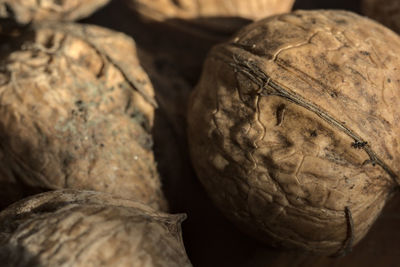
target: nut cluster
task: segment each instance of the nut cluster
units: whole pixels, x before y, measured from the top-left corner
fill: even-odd
[[[400,40],[399,33],[400,3],[395,0],[361,0],[357,10],[385,25],[344,9],[338,1],[268,0],[0,0],[0,266],[185,266],[235,266],[295,266],[315,262],[314,267],[327,262],[327,256],[345,256],[365,237],[400,185]],[[358,253],[365,261],[371,253],[361,245]],[[364,263],[347,257],[342,261],[351,266]],[[390,257],[383,256],[380,265],[391,266]],[[188,216],[189,222],[184,225],[182,238],[181,223]],[[330,6],[334,9],[316,9]]]

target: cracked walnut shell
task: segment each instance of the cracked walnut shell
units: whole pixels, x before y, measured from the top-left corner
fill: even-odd
[[[328,11],[318,10],[297,12],[267,18],[245,27],[229,41],[212,49],[205,63],[202,76],[190,99],[188,119],[188,136],[192,161],[200,180],[213,200],[229,219],[245,231],[274,246],[306,250],[322,254],[344,254],[366,234],[399,181],[400,169],[400,115],[397,109],[400,102],[400,64],[400,38],[390,30],[368,19],[346,11]]]
[[[88,191],[66,190],[61,190],[36,195],[14,204],[0,213],[0,262],[8,266],[145,266],[191,266],[183,245],[180,223],[187,217],[183,214],[172,215],[157,212],[147,206],[134,201],[120,199],[105,193]]]
[[[20,36],[2,46],[0,65],[0,159],[0,184],[5,186],[17,196],[24,186],[46,190],[69,188],[108,192],[121,197],[140,201],[157,209],[165,209],[166,205],[157,171],[152,148],[152,132],[155,104],[153,88],[147,75],[140,66],[134,41],[126,35],[96,26],[52,23],[36,25]],[[13,195],[9,191],[0,194]]]

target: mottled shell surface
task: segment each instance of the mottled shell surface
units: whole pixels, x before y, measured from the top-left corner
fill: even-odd
[[[88,16],[109,2],[111,0],[33,0],[0,0],[0,18],[13,20],[21,24],[26,24],[31,22],[50,21],[71,21],[80,19]]]
[[[126,35],[95,26],[53,23],[37,25],[13,42],[3,44],[0,65],[0,161],[0,183],[8,186],[7,195],[14,189],[17,196],[23,185],[46,190],[67,188],[82,189],[108,192],[120,197],[137,200],[158,209],[166,207],[152,149],[152,132],[155,103],[153,88],[147,75],[140,66],[134,41]]]
[[[400,177],[400,115],[397,110],[400,102],[400,38],[390,30],[368,19],[349,12],[316,10],[280,15],[256,22],[243,29],[228,42],[217,46],[211,51],[205,63],[201,79],[191,97],[188,118],[188,135],[192,161],[199,178],[218,207],[234,222],[245,231],[275,246],[307,250],[323,254],[344,254],[364,236],[378,215]]]
[[[271,15],[283,13],[290,11],[295,0],[249,0],[245,1],[239,0],[204,0],[200,1],[194,0],[155,0],[151,1],[145,0],[125,0],[135,11],[145,18],[152,20],[165,22],[173,24],[178,27],[183,27],[187,24],[192,25],[191,31],[199,31],[203,30],[210,31],[214,31],[219,33],[232,32],[238,29],[245,24],[242,20],[257,20]]]
[[[65,190],[60,190],[33,196],[14,204],[0,213],[0,259],[3,266],[94,266],[191,266],[186,254],[183,244],[180,224],[187,217],[183,214],[172,215],[158,212],[143,204],[133,201],[120,199],[105,193],[89,191]]]

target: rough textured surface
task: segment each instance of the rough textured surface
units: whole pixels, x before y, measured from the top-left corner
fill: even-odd
[[[157,212],[145,205],[132,201],[116,198],[108,194],[88,191],[60,190],[37,195],[21,201],[11,206],[0,214],[0,263],[7,266],[155,266],[191,266],[184,249],[181,234],[180,224],[186,216],[182,214],[172,215]]]
[[[132,8],[142,16],[147,19],[166,22],[178,27],[187,29],[205,35],[215,33],[215,35],[228,34],[232,33],[237,30],[242,26],[248,23],[249,20],[257,20],[275,14],[284,13],[290,11],[295,0],[250,0],[246,1],[238,0],[227,0],[223,1],[217,0],[204,0],[200,1],[194,0],[155,0],[151,1],[145,0],[125,0]]]
[[[236,266],[256,267],[265,266],[288,267],[298,266],[299,267],[341,267],[364,266],[368,267],[381,266],[398,266],[397,260],[399,255],[398,243],[400,239],[400,233],[397,229],[400,222],[400,218],[399,214],[400,208],[400,195],[396,195],[385,207],[383,211],[365,238],[355,247],[353,251],[344,257],[328,257],[313,255],[306,253],[298,253],[278,251],[274,251],[261,247],[252,249],[252,255],[248,257],[248,260]]]
[[[381,23],[390,28],[400,34],[400,1],[396,0],[386,0],[382,1],[374,0],[362,0],[362,12],[369,17],[380,22]]]
[[[399,180],[400,168],[399,138],[400,116],[395,110],[400,102],[398,56],[400,52],[400,38],[392,32],[370,20],[346,11],[298,11],[291,14],[276,16],[255,23],[243,29],[229,42],[213,48],[206,61],[201,79],[191,98],[188,121],[189,127],[188,135],[193,164],[201,181],[218,207],[233,221],[244,230],[273,245],[306,250],[324,254],[344,254],[364,236],[380,212],[392,190]]]
[[[147,75],[140,66],[133,40],[124,34],[94,26],[53,23],[38,25],[24,33],[21,37],[1,46],[0,81],[0,155],[3,159],[0,163],[0,184],[16,184],[8,190],[15,190],[15,195],[20,194],[18,184],[26,185],[37,188],[50,189],[74,188],[109,192],[121,197],[138,200],[155,208],[164,209],[166,205],[163,197],[152,150],[152,142],[151,131],[153,126],[155,102],[153,89]]]
[[[33,0],[0,0],[0,19],[10,19],[22,24],[26,24],[31,22],[48,21],[70,21],[80,19],[88,16],[101,7],[108,3],[111,0],[39,0],[41,1]]]

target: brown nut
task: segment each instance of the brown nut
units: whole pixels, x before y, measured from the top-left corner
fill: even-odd
[[[172,215],[157,212],[145,205],[132,201],[116,198],[108,194],[89,191],[61,190],[36,195],[12,205],[0,213],[0,262],[6,266],[173,266],[191,266],[186,254],[182,240],[180,223],[187,217],[183,214]]]
[[[396,0],[386,0],[382,1],[374,0],[363,0],[361,5],[363,13],[369,17],[380,22],[381,23],[390,28],[400,34],[400,1]]]
[[[400,39],[395,33],[368,19],[348,11],[299,11],[289,14],[274,16],[245,27],[228,42],[213,48],[206,61],[200,81],[192,95],[188,117],[188,135],[192,161],[201,181],[216,204],[228,217],[245,231],[275,246],[307,250],[323,254],[345,253],[364,236],[378,215],[399,179],[400,169],[400,115],[397,110],[400,102],[400,60]]]
[[[219,33],[224,32],[230,33],[238,29],[245,24],[241,20],[257,20],[272,15],[290,11],[295,0],[249,0],[245,1],[239,0],[204,0],[200,1],[194,0],[155,0],[151,1],[145,0],[126,0],[134,10],[138,12],[143,17],[151,20],[167,22],[179,27],[189,26],[184,24],[186,23],[193,26],[189,28],[193,31],[200,31],[202,27],[210,31],[215,31]]]
[[[32,30],[11,43],[4,44],[2,58],[0,65],[0,144],[0,184],[15,184],[16,196],[19,184],[46,190],[67,188],[84,189],[108,192],[124,198],[139,200],[157,209],[166,207],[152,149],[152,131],[155,104],[153,88],[146,74],[140,66],[134,41],[126,35],[95,26],[53,23],[36,25]]]
[[[111,0],[43,0],[39,1],[33,0],[0,0],[0,19],[10,19],[22,24],[26,24],[32,22],[61,20],[62,21],[68,21],[77,20],[89,16],[95,11],[109,2]]]

